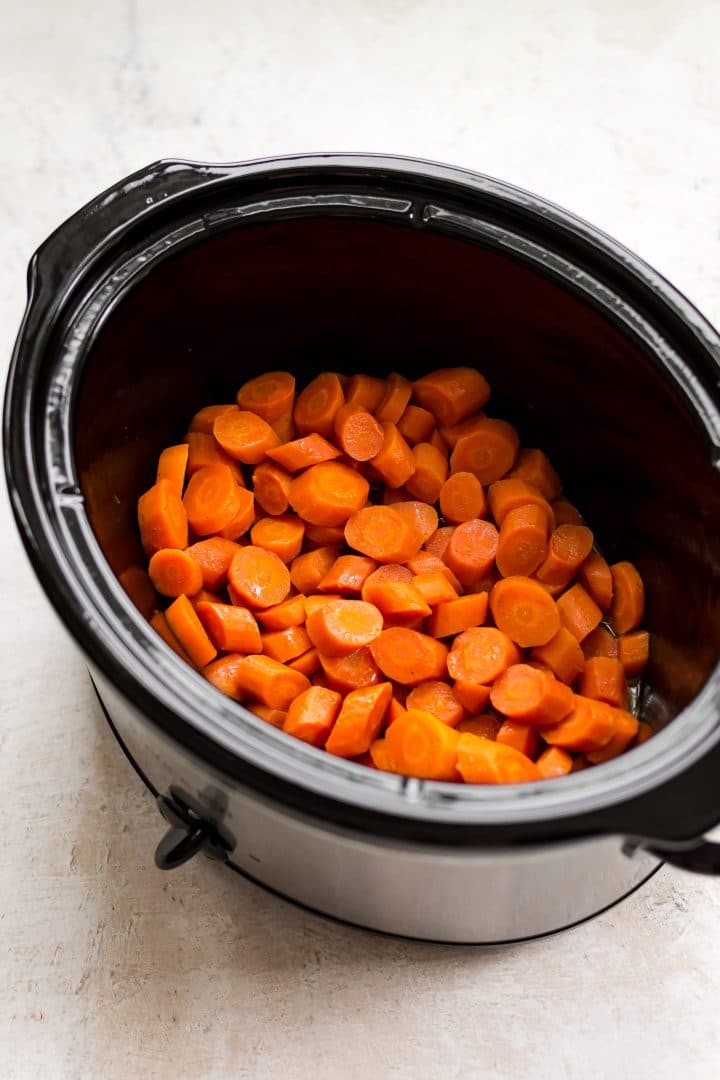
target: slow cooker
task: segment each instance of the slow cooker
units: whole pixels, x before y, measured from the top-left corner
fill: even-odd
[[[654,270],[605,234],[543,199],[483,175],[424,161],[374,155],[313,155],[225,165],[163,160],[121,181],[80,210],[47,239],[30,262],[28,302],[9,373],[4,414],[5,459],[14,515],[33,566],[53,605],[84,653],[108,722],[169,824],[156,853],[156,865],[170,869],[199,851],[312,910],[375,930],[444,942],[495,943],[530,938],[573,925],[610,906],[646,881],[664,861],[695,871],[720,872],[720,847],[703,836],[720,819],[720,410],[720,337],[694,307]],[[639,708],[657,734],[612,762],[550,782],[493,787],[425,782],[373,771],[289,738],[222,695],[176,657],[153,632],[119,584],[118,574],[139,563],[136,497],[152,483],[158,451],[182,437],[188,417],[204,402],[232,399],[239,383],[265,369],[289,368],[301,385],[322,369],[418,375],[436,366],[475,365],[493,385],[492,409],[517,424],[525,444],[545,448],[609,556],[635,560],[646,583],[652,650]]]

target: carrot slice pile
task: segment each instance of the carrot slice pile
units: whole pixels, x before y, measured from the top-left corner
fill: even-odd
[[[219,691],[270,725],[314,748],[379,770],[428,781],[478,783],[522,783],[556,778],[609,761],[649,738],[652,729],[628,712],[628,684],[640,679],[652,653],[650,634],[641,628],[645,604],[643,580],[632,562],[606,563],[579,511],[562,496],[560,477],[541,448],[521,446],[518,431],[510,422],[485,413],[491,387],[476,368],[460,367],[435,370],[416,379],[322,372],[301,388],[288,371],[267,371],[244,382],[232,403],[199,406],[182,437],[159,455],[155,484],[138,499],[138,526],[148,570],[134,564],[119,575],[122,586],[166,644]],[[248,716],[234,704],[240,724]]]

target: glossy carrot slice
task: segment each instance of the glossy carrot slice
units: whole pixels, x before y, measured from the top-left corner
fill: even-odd
[[[521,661],[521,654],[514,642],[501,630],[495,627],[478,627],[469,629],[461,633],[455,638],[447,662],[447,667],[451,678],[460,682],[483,684],[493,683],[507,668]]]
[[[623,709],[627,708],[627,687],[624,667],[619,659],[607,657],[596,657],[587,661],[579,683],[579,691],[583,696],[606,702],[618,708]]]
[[[392,687],[387,681],[373,686],[362,687],[347,694],[325,746],[327,752],[343,757],[355,757],[367,751],[380,732],[392,695]]]
[[[649,659],[649,635],[647,631],[636,631],[622,635],[617,641],[618,656],[627,677],[633,677],[641,674]]]
[[[526,648],[545,644],[553,638],[560,628],[561,620],[556,602],[545,592],[540,584],[527,577],[518,576],[503,579],[492,588],[489,600],[491,612],[497,626],[520,647]]]
[[[345,402],[342,384],[337,374],[325,372],[319,375],[297,396],[294,412],[294,423],[300,435],[318,434],[327,439],[332,439],[334,418],[338,410]]]
[[[444,602],[434,608],[428,626],[428,631],[433,637],[444,638],[459,634],[474,627],[479,627],[485,622],[488,604],[488,594],[484,592],[461,597]]]
[[[392,488],[398,488],[405,484],[413,474],[415,470],[415,459],[412,450],[402,436],[394,423],[384,421],[382,425],[383,431],[383,443],[379,452],[371,459],[370,463],[387,485]]]
[[[539,744],[539,737],[536,728],[532,725],[515,720],[509,719],[502,723],[496,734],[496,742],[502,745],[511,747],[531,759],[535,757]]]
[[[408,405],[397,424],[399,432],[410,446],[414,446],[418,443],[428,441],[435,428],[435,418],[429,411],[418,406]],[[444,455],[447,456],[447,450]]]
[[[305,436],[267,450],[267,456],[289,473],[296,473],[305,468],[332,460],[340,456],[340,452],[335,446],[322,436],[315,432]]]
[[[469,717],[459,723],[456,729],[459,733],[469,733],[495,741],[498,732],[501,726],[501,722],[498,718],[491,714],[482,714],[477,716]]]
[[[375,416],[379,421],[395,424],[400,420],[410,399],[413,389],[412,383],[397,373],[391,373],[388,377],[385,384],[385,392],[382,400],[375,410]]]
[[[450,463],[452,472],[472,472],[483,485],[492,484],[503,477],[512,468],[518,451],[519,441],[516,430],[508,423],[498,419],[486,419],[477,425],[475,431],[459,439],[451,454]]]
[[[196,562],[200,569],[202,577],[202,583],[205,588],[212,591],[218,590],[226,584],[229,567],[233,557],[239,549],[239,544],[221,537],[213,537],[197,542],[186,549],[188,555]]]
[[[538,768],[528,757],[511,746],[506,745],[468,733],[464,733],[459,736],[457,748],[457,768],[466,783],[482,783],[486,784],[530,782],[541,778]]]
[[[254,615],[266,631],[284,630],[292,626],[302,625],[305,621],[305,597],[301,594],[289,597],[277,605],[259,610]]]
[[[437,501],[448,474],[448,462],[446,456],[427,441],[416,445],[411,451],[414,459],[414,471],[405,484],[408,494],[415,498],[431,505]]]
[[[188,457],[188,445],[185,443],[168,447],[161,452],[159,459],[156,480],[167,480],[174,494],[182,498]]]
[[[373,659],[368,646],[364,646],[343,657],[331,656],[318,653],[320,665],[326,677],[329,686],[343,694],[362,687],[376,684],[382,681],[382,674]]]
[[[223,413],[214,420],[213,433],[216,440],[229,456],[246,464],[257,464],[265,458],[267,451],[278,445],[280,440],[268,423],[253,412],[235,409]]]
[[[488,573],[494,563],[498,548],[499,536],[497,529],[490,522],[483,520],[473,520],[461,524],[454,528],[442,559],[461,583],[466,586],[472,585]]]
[[[184,551],[173,548],[164,548],[156,552],[150,560],[148,571],[151,582],[159,594],[170,597],[177,597],[183,594],[193,597],[203,586],[203,576],[199,565]]]
[[[371,644],[382,632],[383,620],[380,611],[373,605],[361,600],[333,600],[308,616],[306,623],[307,632],[314,646],[318,648],[321,654],[328,656],[345,656],[365,645]]]
[[[597,628],[602,619],[602,612],[595,602],[580,584],[575,584],[558,598],[557,606],[562,624],[580,641]]]
[[[553,585],[566,586],[589,556],[592,548],[593,536],[591,530],[582,525],[560,525],[551,534],[545,559],[537,568],[536,575],[540,581]]]
[[[482,517],[486,508],[486,500],[482,485],[475,475],[469,472],[454,472],[444,482],[439,494],[439,501],[442,514],[446,521],[452,524],[456,524]]]
[[[275,554],[286,564],[292,562],[300,553],[302,546],[305,528],[304,524],[300,518],[295,515],[282,515],[263,518],[252,527],[250,535],[252,544]]]
[[[558,747],[548,747],[538,756],[536,763],[542,779],[548,779],[566,775],[571,772],[573,764],[572,754]]]
[[[416,540],[402,515],[391,506],[368,506],[359,510],[349,518],[345,527],[345,538],[348,546],[379,563],[400,563],[413,556],[417,551]]]
[[[339,557],[317,586],[318,592],[336,593],[348,596],[358,596],[361,592],[367,579],[378,569],[378,564],[375,560],[365,556],[351,555],[345,555]]]
[[[605,746],[598,750],[588,752],[587,757],[594,764],[599,764],[617,757],[627,749],[633,742],[638,734],[639,724],[637,718],[622,709],[617,709],[616,714],[616,724],[613,736]]]
[[[294,699],[310,687],[309,679],[301,673],[263,654],[246,656],[238,663],[236,680],[239,691],[258,700],[263,704],[274,709],[287,710]]]
[[[245,695],[238,685],[238,668],[245,655],[241,653],[229,653],[213,661],[202,669],[202,675],[217,689],[237,702],[243,702]]]
[[[611,567],[613,586],[613,596],[610,614],[610,618],[613,628],[619,636],[635,629],[642,619],[644,611],[644,588],[642,580],[635,566],[629,562],[618,562]]]
[[[413,385],[413,395],[420,405],[432,413],[439,425],[446,426],[457,424],[485,405],[489,398],[490,390],[488,382],[477,370],[467,367],[456,367],[436,370],[416,380]]]
[[[290,574],[284,563],[273,553],[252,545],[240,548],[233,558],[228,573],[229,582],[243,602],[252,608],[268,608],[280,604],[288,595],[291,583]]]
[[[295,589],[307,596],[315,593],[320,583],[333,566],[338,557],[338,548],[333,546],[325,546],[300,555],[294,559],[290,569],[291,582]]]
[[[365,505],[369,491],[369,484],[367,480],[347,465],[333,461],[312,466],[292,480],[288,499],[296,513],[306,522],[320,526],[335,526],[342,525]]]
[[[242,653],[260,653],[262,649],[260,632],[256,621],[251,612],[244,608],[220,603],[210,603],[202,601],[196,605],[196,611],[209,637],[218,650]]]
[[[617,725],[617,710],[605,703],[576,695],[573,710],[568,717],[556,724],[541,729],[542,736],[547,743],[569,750],[584,752],[592,752],[601,749],[608,744],[615,733]]]
[[[342,703],[342,696],[333,690],[312,686],[299,695],[289,706],[283,728],[287,733],[317,747],[323,747],[337,719]]]
[[[585,665],[585,659],[582,648],[576,638],[565,627],[561,627],[557,634],[544,645],[538,646],[532,649],[530,655],[532,660],[540,662],[549,668],[558,679],[569,685],[573,683],[581,673]]]
[[[459,737],[453,728],[439,720],[433,714],[410,708],[404,715],[399,717],[388,727],[385,738],[386,745],[395,770],[405,776],[431,780],[450,781],[456,779],[457,750]]]
[[[238,392],[236,400],[239,409],[252,412],[270,423],[278,420],[291,410],[294,402],[295,380],[291,374],[285,371],[274,371],[264,373],[244,383]]]
[[[612,574],[608,565],[604,558],[597,552],[591,552],[584,561],[578,573],[579,581],[603,612],[609,612],[612,603],[613,593]]]
[[[256,501],[269,515],[282,515],[288,510],[291,478],[290,473],[275,462],[268,460],[259,464],[253,471],[253,488]]]
[[[334,433],[335,439],[342,452],[355,461],[362,462],[368,461],[380,452],[384,441],[384,431],[379,421],[363,406],[355,404],[344,404],[337,412],[334,419]]]
[[[408,695],[406,702],[407,710],[418,710],[432,714],[436,718],[452,727],[456,727],[466,716],[466,711],[458,699],[452,686],[445,682],[435,680],[421,683],[412,689]]]
[[[575,697],[569,686],[558,680],[551,674],[525,664],[516,664],[506,669],[495,682],[490,693],[490,699],[494,708],[505,716],[523,723],[540,725],[557,723],[565,718],[573,710]]]
[[[520,450],[515,466],[510,475],[523,480],[538,490],[550,502],[560,497],[561,485],[560,480],[547,457],[542,450],[534,448]]]
[[[189,599],[182,594],[167,608],[165,615],[169,626],[172,632],[197,667],[204,667],[216,657],[217,653]]]
[[[188,521],[183,503],[167,480],[163,479],[155,483],[138,501],[138,521],[143,548],[148,557],[163,548],[174,548],[185,549],[188,541]]]
[[[415,630],[401,627],[394,627],[383,631],[369,644],[374,661],[385,675],[394,681],[403,685],[414,685],[420,682],[444,678],[447,674],[447,647],[438,641]]]
[[[357,373],[350,378],[345,389],[346,403],[364,406],[372,414],[378,408],[385,395],[386,387],[384,379]]]
[[[300,626],[294,626],[281,630],[261,634],[262,652],[266,655],[285,664],[303,655],[314,647],[304,627]]]

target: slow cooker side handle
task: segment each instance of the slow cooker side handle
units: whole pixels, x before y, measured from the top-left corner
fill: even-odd
[[[170,797],[161,795],[156,800],[160,812],[171,827],[158,844],[155,854],[155,864],[158,869],[165,870],[175,869],[200,852],[213,860],[226,861],[228,857],[229,845],[214,827],[198,815],[196,811],[175,795]]]
[[[655,842],[634,840],[627,840],[623,846],[624,852],[630,856],[641,850],[679,869],[696,873],[713,876],[720,875],[720,844],[707,840],[701,841],[697,846],[690,848],[663,847]]]

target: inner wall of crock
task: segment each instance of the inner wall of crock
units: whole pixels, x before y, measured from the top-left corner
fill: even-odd
[[[489,412],[513,421],[525,446],[542,446],[560,472],[568,497],[578,504],[608,558],[636,560],[647,586],[646,625],[654,636],[643,696],[642,714],[657,728],[673,718],[695,695],[717,661],[719,649],[720,487],[708,450],[683,401],[639,349],[608,320],[564,288],[511,258],[446,235],[368,220],[322,217],[245,226],[206,239],[161,263],[129,293],[106,320],[88,358],[76,410],[76,450],[78,470],[91,524],[113,572],[142,564],[135,517],[137,496],[154,481],[157,455],[164,446],[181,440],[191,415],[202,405],[232,400],[240,383],[263,370],[289,369],[301,385],[322,370],[384,374],[395,369],[411,379],[436,366],[473,365],[492,383]]]

